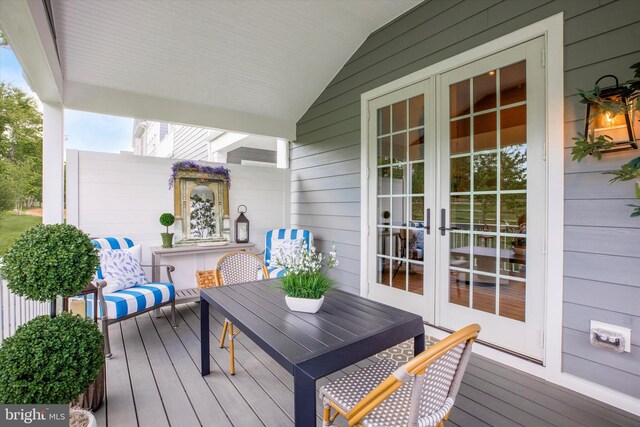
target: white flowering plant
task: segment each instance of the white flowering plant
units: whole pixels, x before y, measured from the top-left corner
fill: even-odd
[[[325,275],[330,269],[338,265],[338,261],[336,257],[337,252],[334,243],[331,250],[326,256],[321,252],[316,252],[316,248],[312,246],[307,250],[304,238],[295,252],[284,255],[281,253],[275,256],[271,264],[286,268],[285,276],[281,280],[281,287],[287,296],[291,297],[300,298],[316,299],[320,298],[336,283]]]

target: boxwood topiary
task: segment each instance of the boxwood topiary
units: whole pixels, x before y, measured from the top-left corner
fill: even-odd
[[[104,362],[104,357],[102,351],[103,337],[96,324],[90,320],[68,313],[63,313],[57,317],[41,316],[33,319],[18,329],[14,336],[7,338],[0,348],[0,402],[10,404],[67,404],[84,392],[97,376]]]
[[[1,271],[11,290],[17,294],[33,300],[42,301],[50,301],[59,296],[67,297],[75,295],[80,291],[85,288],[92,278],[99,264],[99,260],[96,249],[87,235],[74,226],[62,224],[38,225],[28,230],[9,248],[4,257]]]
[[[166,227],[167,231],[166,232],[168,233],[168,227],[174,224],[175,220],[175,218],[173,214],[169,213],[162,213],[159,219],[160,224]]]

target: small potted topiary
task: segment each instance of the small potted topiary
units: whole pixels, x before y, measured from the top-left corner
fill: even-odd
[[[102,350],[103,337],[96,324],[90,320],[70,313],[63,313],[55,317],[38,316],[17,329],[15,335],[6,339],[0,349],[0,402],[10,404],[68,404],[78,397],[91,385],[102,370],[104,359]],[[87,427],[96,420],[90,412],[82,411],[87,418]],[[72,413],[72,417],[80,415]]]
[[[169,226],[173,225],[175,221],[175,217],[170,213],[164,213],[159,217],[160,224],[166,227],[166,232],[161,234],[163,244],[162,245],[163,248],[171,248],[173,239],[174,233],[169,233]]]
[[[104,393],[104,373],[103,336],[96,324],[89,320],[66,313],[56,316],[55,302],[58,297],[66,298],[76,295],[90,283],[99,264],[98,252],[87,235],[75,227],[64,224],[38,225],[26,231],[6,252],[0,270],[10,289],[16,294],[37,301],[50,301],[52,306],[51,316],[40,316],[28,322],[19,329],[14,336],[5,340],[0,350],[0,403],[69,403],[76,399],[86,406],[95,410],[102,404]]]

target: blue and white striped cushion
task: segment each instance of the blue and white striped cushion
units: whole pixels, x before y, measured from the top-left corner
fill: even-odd
[[[132,240],[128,238],[122,238],[109,237],[105,238],[93,239],[92,242],[96,248],[101,249],[123,249],[130,248],[134,246],[134,244]],[[104,275],[103,275],[101,267],[99,266],[96,273],[96,279],[100,280],[104,280]]]
[[[305,239],[307,251],[313,244],[313,235],[309,230],[297,229],[274,229],[268,231],[265,238],[265,265],[268,267],[271,261],[271,250],[274,240],[293,240],[303,238]]]
[[[123,290],[104,295],[105,302],[107,307],[107,314],[109,319],[117,319],[172,300],[175,296],[174,286],[170,283],[150,283],[142,286],[137,286]],[[87,297],[87,316],[93,317],[93,294]],[[101,306],[98,303],[98,317],[102,317],[103,315]]]
[[[277,267],[273,266],[275,267],[267,267],[268,271],[269,277],[265,278],[261,268],[258,274],[258,280],[262,280],[270,278],[277,278],[285,276],[286,268],[281,267]]]

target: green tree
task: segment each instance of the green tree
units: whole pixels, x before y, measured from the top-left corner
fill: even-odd
[[[0,82],[0,161],[3,165],[0,169],[0,181],[12,188],[5,191],[4,200],[11,199],[7,194],[11,193],[19,210],[41,199],[42,173],[42,113],[36,108],[35,100],[27,95],[24,91],[6,82]]]

